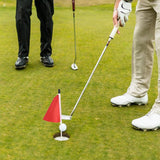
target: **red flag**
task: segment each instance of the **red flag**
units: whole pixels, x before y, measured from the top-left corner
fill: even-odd
[[[44,117],[43,120],[51,122],[53,122],[57,123],[61,121],[60,117],[61,111],[59,99],[59,93],[53,100]]]

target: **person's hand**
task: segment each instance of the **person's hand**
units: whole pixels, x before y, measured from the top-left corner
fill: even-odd
[[[117,13],[118,11],[118,18],[120,21],[120,26],[122,26],[123,27],[128,20],[128,17],[130,13],[132,10],[132,6],[130,2],[126,2],[123,0],[121,0],[118,6]]]
[[[118,26],[119,25],[118,18],[118,10],[116,8],[113,13],[113,22],[114,26]],[[119,34],[120,33],[118,29],[117,33]]]

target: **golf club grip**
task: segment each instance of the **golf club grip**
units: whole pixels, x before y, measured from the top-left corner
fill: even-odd
[[[75,11],[75,0],[72,0],[72,10]]]
[[[109,37],[113,39],[118,30],[119,26],[118,24],[118,26],[114,26],[114,27]]]

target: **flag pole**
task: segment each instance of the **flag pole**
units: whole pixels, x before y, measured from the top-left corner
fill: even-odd
[[[59,106],[60,120],[60,125],[61,127],[63,123],[62,122],[62,116],[61,103],[61,98],[60,89],[58,89],[58,94],[59,102]],[[63,133],[62,129],[60,129],[60,136],[55,138],[55,140],[61,141],[65,141],[69,140],[69,138],[64,136],[63,136],[62,132]]]
[[[61,103],[61,98],[60,89],[58,89],[58,93],[56,97],[55,96],[53,100],[52,101],[52,102],[49,107],[43,119],[44,120],[49,122],[60,123],[59,127],[60,133],[60,135],[58,132],[58,136],[55,136],[54,134],[54,139],[60,141],[65,141],[69,139],[69,137],[65,136],[63,136],[63,131],[65,131],[67,127],[63,122],[62,124],[62,118]]]
[[[62,111],[61,113],[61,98],[60,89],[58,89],[59,101],[60,114],[60,126],[62,124],[62,120],[61,115]],[[62,138],[62,131],[60,131],[60,135]]]

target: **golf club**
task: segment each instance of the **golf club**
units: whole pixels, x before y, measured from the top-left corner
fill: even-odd
[[[114,37],[119,27],[119,24],[118,26],[114,26],[114,27],[110,35],[107,43],[100,56],[91,74],[87,82],[80,95],[72,111],[70,115],[62,115],[62,119],[67,120],[71,120],[72,117],[75,111],[75,109],[76,109],[79,102],[87,87],[96,69],[106,50],[108,46],[110,43],[110,42]]]
[[[74,62],[71,66],[72,69],[74,70],[78,70],[78,66],[76,64],[77,55],[76,50],[76,33],[75,20],[75,0],[72,0],[72,4],[73,16],[73,21],[74,35],[74,43],[75,57]]]

